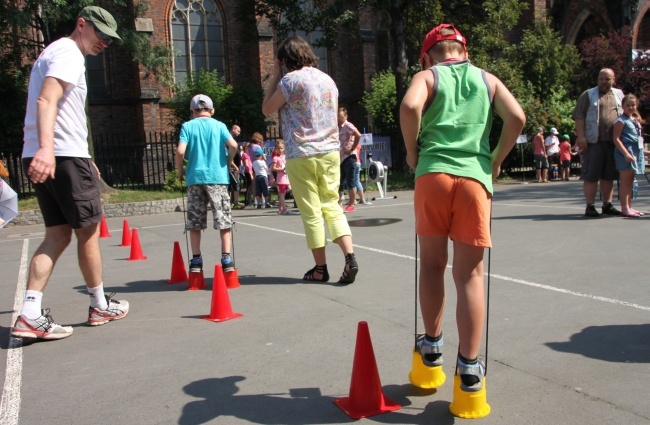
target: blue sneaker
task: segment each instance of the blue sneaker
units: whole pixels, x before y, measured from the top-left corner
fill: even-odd
[[[422,335],[417,339],[416,348],[422,358],[424,365],[431,367],[441,366],[443,363],[441,348],[443,344],[443,340],[442,335],[438,341],[432,342],[426,339],[424,335]]]
[[[224,272],[229,272],[234,270],[234,262],[231,256],[229,255],[228,255],[225,257],[222,256],[221,262],[222,268]]]
[[[190,272],[201,272],[202,270],[203,263],[202,261],[202,257],[197,257],[199,258],[193,258],[190,260],[189,269]]]
[[[485,367],[483,362],[478,359],[476,363],[470,364],[466,363],[459,359],[457,359],[456,374],[460,376],[461,380],[461,384],[460,387],[462,391],[469,392],[475,392],[479,391],[483,388],[483,384],[485,373]]]

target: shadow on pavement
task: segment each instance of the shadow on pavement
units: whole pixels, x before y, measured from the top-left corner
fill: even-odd
[[[221,417],[224,422],[229,415],[252,423],[280,425],[351,423],[356,422],[334,404],[334,400],[340,397],[323,396],[319,388],[291,388],[288,393],[237,395],[239,390],[236,383],[247,379],[241,376],[230,376],[222,378],[209,378],[192,382],[182,388],[186,394],[201,399],[186,404],[178,421],[178,425],[191,425],[207,423]],[[370,417],[373,422],[392,424],[411,424],[434,423],[444,425],[451,425],[456,421],[449,411],[449,401],[432,400],[422,412],[414,414],[405,413],[403,409],[399,411],[381,414]],[[389,398],[404,407],[412,405],[407,396],[431,396],[436,391],[424,391],[408,384],[387,386],[383,388],[384,394]]]
[[[114,286],[105,286],[104,290],[107,295],[113,292],[117,293],[116,299],[119,298],[119,294],[132,293],[160,292],[165,291],[186,291],[189,283],[168,284],[166,279],[160,279],[156,280],[143,280],[126,282],[122,285]],[[73,288],[80,293],[87,294],[87,290],[85,285],[80,285]],[[205,278],[206,285],[212,282],[212,278]]]
[[[577,214],[540,214],[528,215],[506,216],[492,217],[492,220],[497,220],[501,221],[506,220],[520,220],[543,221],[578,221],[597,220],[602,218],[590,219],[584,218],[584,214],[579,213]]]
[[[574,353],[591,358],[610,362],[629,363],[650,363],[650,323],[640,325],[620,325],[590,326],[571,336],[570,340],[566,342],[551,342],[545,344],[549,347],[559,352]]]
[[[393,224],[403,221],[402,219],[392,218],[377,218],[373,219],[366,219],[348,220],[349,227],[375,227]]]

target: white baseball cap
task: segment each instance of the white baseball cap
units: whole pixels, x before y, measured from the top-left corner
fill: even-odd
[[[558,135],[559,133],[556,128],[555,129],[554,127],[550,129],[550,132],[553,134]]]
[[[202,94],[198,94],[193,97],[190,103],[190,109],[194,110],[207,109],[213,109],[213,103],[211,99],[207,96]]]

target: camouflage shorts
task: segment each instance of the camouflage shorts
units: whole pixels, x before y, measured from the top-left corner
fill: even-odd
[[[232,228],[232,218],[230,200],[230,195],[228,189],[228,185],[213,185],[189,185],[187,195],[188,200],[186,230],[202,230],[207,228],[207,211],[209,205],[213,212],[214,228],[219,230]]]

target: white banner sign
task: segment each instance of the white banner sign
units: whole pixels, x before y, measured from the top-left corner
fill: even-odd
[[[373,135],[370,133],[366,133],[368,134],[362,134],[361,137],[360,142],[359,142],[361,146],[364,146],[373,145]]]

